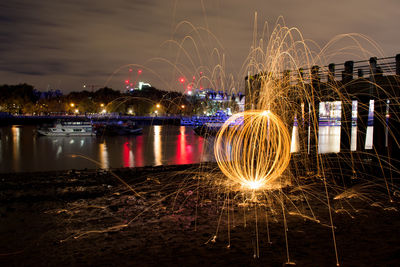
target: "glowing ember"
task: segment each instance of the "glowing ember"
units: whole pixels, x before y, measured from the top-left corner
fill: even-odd
[[[247,183],[241,184],[245,187],[251,189],[256,190],[262,187],[263,186],[262,182],[258,181],[248,181]]]

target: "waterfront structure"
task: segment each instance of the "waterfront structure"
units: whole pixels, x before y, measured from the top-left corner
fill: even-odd
[[[141,90],[143,89],[152,87],[150,83],[148,83],[140,81],[136,84],[138,85],[136,87],[133,83],[129,84],[129,82],[127,79],[128,84],[126,86],[126,92],[129,93],[130,93],[136,90]]]
[[[245,110],[257,109],[260,104],[260,89],[265,78],[279,80],[280,84],[292,88],[301,83],[305,90],[313,91],[313,101],[309,103],[298,103],[293,113],[302,118],[303,123],[296,123],[300,126],[308,123],[308,129],[299,132],[308,135],[306,144],[308,152],[316,148],[321,153],[321,142],[335,143],[326,145],[331,147],[325,152],[366,152],[398,158],[400,154],[400,145],[398,141],[400,137],[400,108],[398,104],[400,97],[400,54],[393,57],[381,58],[372,57],[368,60],[358,61],[347,61],[343,64],[330,64],[324,67],[314,66],[308,69],[289,70],[282,73],[274,74],[263,72],[246,76],[245,81],[246,100],[245,105]],[[336,136],[330,140],[324,140],[324,127],[336,127]],[[319,135],[319,144],[312,144],[315,135]],[[293,95],[291,100],[294,104],[299,100]],[[294,116],[293,121],[297,120]]]
[[[219,110],[224,110],[229,116],[234,112],[243,112],[245,107],[245,96],[242,92],[234,93],[235,92],[230,93],[222,91],[217,91],[213,89],[208,88],[200,90],[196,88],[192,94],[192,96],[195,98],[202,101],[208,102],[207,113],[209,115],[215,114]],[[232,110],[232,106],[236,106],[235,109],[237,110]]]

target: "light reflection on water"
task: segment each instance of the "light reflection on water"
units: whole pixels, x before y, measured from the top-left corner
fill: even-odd
[[[104,141],[103,143],[99,143],[99,149],[100,163],[101,165],[99,166],[103,169],[105,169],[109,168],[109,166],[108,155],[106,142]]]
[[[214,161],[212,140],[195,135],[191,128],[183,126],[153,126],[144,128],[143,135],[136,136],[82,137],[38,137],[34,135],[35,126],[12,126],[0,128],[1,135],[0,146],[0,172],[19,172],[78,169],[133,167],[197,163],[201,162]],[[340,152],[340,126],[319,126],[319,153],[325,153]],[[297,125],[292,130],[292,137],[291,152],[297,152],[300,148]],[[357,126],[353,125],[351,143],[352,151],[356,146]],[[86,159],[78,157],[71,157],[72,154],[82,155],[97,161],[98,165]]]
[[[92,137],[88,136],[82,137],[54,137],[34,136],[36,126],[12,126],[0,128],[1,135],[0,146],[0,172],[21,172],[76,169],[80,169],[132,167],[198,163],[204,161],[213,161],[212,142],[196,135],[191,128],[180,126],[157,126],[145,127],[141,136],[114,136]],[[74,154],[82,155],[99,162],[99,166],[86,159],[78,157],[70,157]]]
[[[162,165],[162,156],[161,158],[162,153],[162,149],[161,132],[162,126],[155,126],[153,127],[154,133],[154,140],[153,145],[154,149],[155,161],[155,165]]]
[[[14,125],[14,126],[11,127],[12,134],[13,150],[13,163],[14,169],[18,169],[20,164],[20,129],[19,127]]]
[[[322,154],[327,153],[338,153],[340,152],[341,128],[340,126],[320,126],[319,129],[319,141],[318,152]]]

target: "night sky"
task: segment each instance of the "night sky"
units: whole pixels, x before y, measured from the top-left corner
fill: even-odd
[[[25,82],[33,85],[40,90],[60,89],[64,92],[83,90],[83,84],[94,85],[99,88],[105,85],[119,90],[123,88],[125,78],[136,79],[135,74],[129,75],[129,67],[123,67],[114,76],[110,75],[120,67],[129,64],[146,65],[140,80],[148,82],[160,89],[171,90],[183,90],[176,81],[180,74],[174,68],[162,61],[149,59],[159,57],[176,61],[185,75],[191,75],[195,68],[187,69],[182,65],[188,65],[188,59],[175,57],[177,49],[170,43],[162,44],[169,39],[181,40],[191,29],[187,26],[183,26],[174,31],[176,25],[180,22],[186,20],[199,27],[207,27],[217,36],[223,47],[209,37],[196,40],[204,65],[211,64],[205,51],[210,51],[215,46],[226,55],[226,70],[236,75],[247,55],[252,41],[254,13],[258,13],[259,28],[266,20],[272,26],[280,15],[284,16],[287,26],[299,28],[305,37],[313,40],[322,46],[335,36],[344,33],[359,33],[367,35],[377,42],[381,47],[385,56],[393,56],[399,52],[400,36],[397,29],[400,24],[400,2],[396,0],[379,1],[363,0],[330,1],[258,0],[249,1],[237,0],[186,1],[160,0],[99,0],[95,1],[75,0],[11,0],[0,3],[0,84],[15,84]],[[194,66],[200,63],[200,59],[193,55]],[[133,74],[142,67],[132,66]],[[195,51],[192,46],[187,51]]]

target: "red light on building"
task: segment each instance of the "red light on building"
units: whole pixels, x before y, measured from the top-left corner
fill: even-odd
[[[125,83],[128,84],[129,84],[129,80],[125,80]]]
[[[138,71],[139,76],[142,72],[142,70],[140,68]]]
[[[132,69],[130,67],[129,72],[132,72]]]
[[[180,79],[179,77],[179,82],[182,83],[186,82],[185,81],[185,78],[181,77]]]

